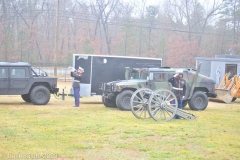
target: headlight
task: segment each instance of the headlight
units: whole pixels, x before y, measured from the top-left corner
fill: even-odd
[[[121,91],[123,87],[122,85],[111,84],[111,91],[117,92],[115,91]]]
[[[117,85],[119,86],[115,86],[115,91],[120,91],[124,88],[123,87],[122,85]]]

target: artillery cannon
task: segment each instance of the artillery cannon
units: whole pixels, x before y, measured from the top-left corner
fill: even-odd
[[[173,92],[169,90],[165,89],[159,89],[153,92],[153,91],[147,88],[140,88],[134,92],[130,100],[131,110],[134,116],[137,118],[141,119],[148,118],[152,117],[155,121],[160,122],[165,122],[169,121],[174,118],[175,115],[178,115],[185,119],[192,120],[196,118],[195,116],[177,107],[178,105],[177,99]]]

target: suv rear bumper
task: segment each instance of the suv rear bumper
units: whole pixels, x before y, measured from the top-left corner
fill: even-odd
[[[53,93],[55,93],[55,94],[59,92],[59,88],[52,88]]]

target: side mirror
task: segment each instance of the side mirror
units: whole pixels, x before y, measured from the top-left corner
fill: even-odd
[[[125,67],[125,80],[129,80],[130,78],[130,67]]]

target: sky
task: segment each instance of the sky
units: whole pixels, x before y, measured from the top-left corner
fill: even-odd
[[[150,5],[157,5],[157,6],[161,4],[161,3],[165,1],[166,0],[146,0],[146,4],[147,6]],[[204,4],[213,3],[213,0],[197,0],[201,3],[203,4],[206,3]],[[134,0],[124,0],[127,2],[133,2]],[[142,0],[136,0],[134,1],[138,1],[141,2]],[[219,2],[222,0],[217,0],[215,1]]]
[[[135,1],[136,5],[138,1],[140,5],[142,2],[142,1],[146,1],[146,6],[153,5],[157,6],[161,6],[163,2],[167,1],[166,0],[122,0],[129,3],[133,3]],[[203,6],[205,9],[207,13],[211,11],[212,9],[213,4],[214,0],[198,0]],[[220,3],[223,1],[221,0],[215,0],[216,3]],[[176,0],[178,1],[180,0]]]

